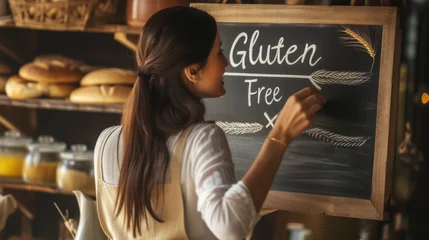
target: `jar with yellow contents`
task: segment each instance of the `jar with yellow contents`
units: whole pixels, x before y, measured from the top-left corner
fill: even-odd
[[[29,154],[26,157],[24,166],[23,171],[23,177],[24,181],[29,183],[47,185],[55,187],[56,183],[56,173],[57,167],[61,159],[59,154],[66,149],[66,144],[62,142],[58,142],[51,136],[40,136],[37,142],[28,145]]]
[[[21,179],[24,162],[25,157],[28,152],[27,149],[27,144],[32,142],[32,138],[22,136],[20,132],[12,131],[4,132],[4,136],[0,137],[0,178],[6,178]]]
[[[60,155],[62,160],[58,166],[57,173],[57,185],[59,189],[67,192],[71,192],[74,190],[79,190],[86,194],[95,195],[95,191],[94,168],[93,160],[94,152],[88,150],[86,145],[82,144],[71,145],[71,151],[63,152]]]

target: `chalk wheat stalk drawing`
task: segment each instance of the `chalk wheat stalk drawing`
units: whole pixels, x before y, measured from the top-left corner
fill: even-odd
[[[309,79],[316,88],[321,89],[318,84],[325,85],[337,85],[335,84],[344,85],[359,85],[369,81],[371,77],[369,73],[365,72],[358,72],[340,71],[336,71],[318,70],[309,75]]]
[[[336,84],[347,85],[357,85],[362,84],[369,81],[372,75],[368,72],[361,72],[339,71],[330,71],[322,69],[314,72],[309,75],[304,75],[282,74],[266,74],[244,73],[227,72],[223,75],[228,76],[236,76],[259,77],[287,78],[298,79],[306,79],[310,80],[314,87],[321,91],[321,87],[318,85],[332,85]]]
[[[334,133],[331,132],[323,129],[317,128],[313,128],[306,130],[304,133],[309,136],[313,138],[330,144],[337,147],[343,147],[354,148],[363,146],[370,138],[371,137],[355,136],[347,136]]]
[[[375,62],[376,50],[375,45],[370,36],[370,32],[368,27],[360,26],[343,26],[343,29],[339,31],[343,34],[340,38],[342,42],[345,46],[352,47],[365,52],[372,58],[372,63],[370,72],[372,72],[373,67]]]
[[[338,134],[319,128],[310,128],[303,133],[317,140],[328,143],[336,147],[341,147],[354,148],[363,146],[371,137],[355,136],[347,136]],[[217,121],[216,123],[226,134],[233,135],[240,135],[257,133],[263,129],[263,125],[256,123],[227,122]]]
[[[238,135],[256,133],[262,130],[264,126],[258,123],[251,123],[231,122],[227,122],[217,121],[216,124],[227,134],[234,135]]]

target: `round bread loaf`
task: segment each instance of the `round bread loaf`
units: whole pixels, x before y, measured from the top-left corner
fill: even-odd
[[[48,54],[46,55],[41,55],[37,57],[34,59],[34,63],[38,64],[62,66],[62,67],[77,68],[84,74],[88,73],[95,70],[99,69],[102,67],[98,67],[89,65],[82,61],[67,57],[57,54]]]
[[[20,99],[20,100],[33,98],[37,98],[42,96],[45,94],[45,90],[36,83],[27,81],[16,75],[15,75],[11,77],[10,77],[6,83],[5,88],[6,93],[9,98],[14,99]]]
[[[70,101],[75,103],[98,104],[120,104],[126,102],[128,97],[131,92],[132,88],[128,86],[114,85],[116,86],[108,85],[101,85],[99,86],[93,86],[81,87],[73,91],[70,95]]]
[[[76,68],[84,64],[83,62],[75,59],[58,54],[45,54],[37,57],[34,60],[35,63],[39,63],[44,64],[61,66],[65,67],[67,66]]]
[[[137,74],[132,71],[124,69],[116,68],[104,68],[96,70],[90,72],[83,77],[81,81],[81,85],[84,86],[101,85],[114,84],[129,85],[133,85],[137,78]]]
[[[31,63],[28,63],[22,66],[19,71],[19,76],[27,80],[39,82],[44,83],[52,83],[56,84],[65,83],[76,83],[80,81],[82,77],[82,73],[77,66],[65,66],[56,65],[51,62],[51,64],[47,64],[42,62],[35,62]]]

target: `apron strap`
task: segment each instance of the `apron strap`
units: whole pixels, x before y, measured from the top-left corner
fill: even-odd
[[[186,141],[193,127],[193,125],[192,125],[183,130],[178,140],[173,154],[170,161],[170,170],[171,184],[175,186],[173,187],[176,189],[181,189],[181,171],[183,154],[185,146]]]
[[[102,168],[102,159],[104,152],[105,146],[108,139],[113,133],[115,131],[119,128],[121,127],[119,126],[115,126],[117,127],[112,127],[107,129],[103,135],[101,139],[100,145],[99,148],[98,156],[95,156],[95,158],[97,165],[97,169],[98,173],[97,176],[97,180],[105,181],[104,180]]]
[[[176,146],[174,155],[180,164],[182,163],[183,153],[186,141],[190,133],[194,126],[195,125],[190,125],[192,126],[187,127],[181,134],[179,138]]]

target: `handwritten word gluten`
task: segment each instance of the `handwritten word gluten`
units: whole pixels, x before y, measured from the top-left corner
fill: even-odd
[[[249,44],[248,41],[248,34],[244,32],[240,33],[235,39],[232,45],[229,58],[231,65],[235,68],[241,66],[242,69],[246,69],[246,57],[251,65],[264,64],[272,65],[276,63],[280,65],[284,64],[293,65],[299,62],[303,63],[307,61],[310,66],[315,66],[322,58],[321,56],[314,61],[314,56],[317,50],[317,46],[314,44],[309,45],[307,42],[301,54],[297,58],[295,52],[299,49],[297,45],[292,45],[288,47],[285,53],[281,53],[284,47],[284,37],[279,38],[277,45],[273,46],[269,45],[265,46],[256,44],[259,37],[259,30],[255,30],[252,35]],[[243,44],[249,46],[245,46],[247,50],[236,51],[237,46],[242,47]],[[309,58],[307,58],[307,54],[311,54]],[[295,55],[295,58],[291,55]]]

